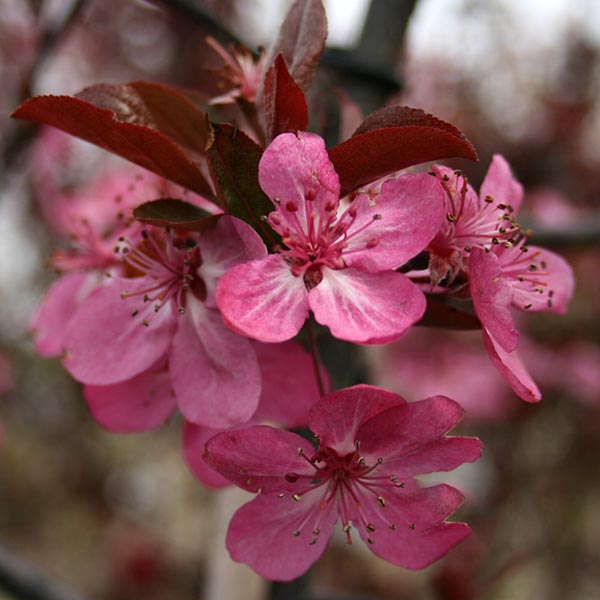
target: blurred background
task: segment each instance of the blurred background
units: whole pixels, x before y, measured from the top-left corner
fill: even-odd
[[[122,162],[83,143],[69,141],[68,159],[36,128],[7,117],[28,96],[45,93],[72,94],[91,83],[153,80],[185,87],[208,99],[220,58],[204,41],[209,34],[226,45],[236,39],[253,50],[272,41],[291,2],[280,0],[0,0],[0,599],[24,598],[156,600],[271,598],[407,600],[592,600],[600,597],[600,345],[600,4],[594,0],[372,0],[328,0],[329,44],[311,91],[311,127],[335,144],[348,114],[367,114],[385,103],[400,103],[425,109],[459,127],[479,150],[478,164],[456,162],[477,189],[493,153],[503,153],[527,190],[522,219],[534,230],[533,242],[564,254],[576,272],[577,290],[568,315],[529,315],[520,325],[525,334],[523,356],[545,397],[540,405],[527,405],[515,397],[487,360],[478,332],[446,332],[415,327],[404,339],[366,354],[353,378],[365,377],[415,400],[440,392],[459,400],[468,411],[459,433],[479,436],[487,446],[483,460],[442,479],[463,490],[468,499],[458,516],[472,525],[474,535],[437,564],[421,572],[408,572],[382,562],[361,547],[336,539],[301,586],[269,586],[242,567],[233,567],[222,548],[227,516],[244,497],[202,489],[181,460],[180,422],[176,418],[154,433],[111,435],[92,420],[76,384],[55,360],[36,357],[28,326],[42,295],[55,276],[48,267],[48,256],[67,240],[53,221],[49,190],[85,194],[85,190]],[[35,585],[26,593],[9,592],[9,583],[20,571],[28,581],[41,573],[53,586]]]

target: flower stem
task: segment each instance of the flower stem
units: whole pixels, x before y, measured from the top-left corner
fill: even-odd
[[[313,365],[319,391],[321,398],[326,393],[321,370],[318,349],[316,341],[316,337],[312,317],[307,322],[306,328],[308,336],[309,346],[313,362]]]

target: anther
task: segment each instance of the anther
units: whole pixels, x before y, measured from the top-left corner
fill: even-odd
[[[181,307],[178,307],[178,312],[181,314],[185,314],[185,312],[186,312],[184,307],[183,306],[179,306]]]
[[[297,494],[293,494],[292,497],[295,502],[299,502],[301,500],[301,496]]]
[[[394,524],[390,524],[389,527],[390,530],[395,531],[396,531],[396,525]]]
[[[298,456],[303,456],[304,450],[303,452],[303,448],[298,448]]]
[[[376,459],[378,460],[376,461],[378,465],[384,464],[383,463],[383,458],[380,457]]]
[[[366,526],[367,531],[372,532],[374,532],[376,528],[375,527],[374,525],[369,523]]]
[[[245,482],[246,485],[251,485],[253,480],[250,477],[246,479]]]
[[[121,299],[125,299],[130,296],[129,295],[128,292],[124,292],[126,291],[120,293],[120,295]]]
[[[132,317],[138,316],[136,315],[140,312],[136,309],[134,309],[131,314]]]
[[[405,483],[403,482],[398,482],[400,483],[395,483],[395,487],[398,488],[403,488],[405,487]]]
[[[318,536],[320,534],[320,530],[317,528],[316,527],[313,531],[313,535]]]
[[[456,216],[449,212],[446,215],[447,220],[450,222],[455,222],[456,220]]]
[[[359,449],[361,444],[361,443],[358,439],[357,441],[356,439],[355,444],[356,449]]]
[[[285,496],[285,494],[283,493],[279,493],[278,495],[277,493],[277,498],[279,499],[283,499]]]
[[[494,201],[493,197],[489,195],[486,195],[484,199],[485,202],[489,204],[489,203],[493,203]],[[500,205],[499,206],[500,208]]]
[[[369,537],[368,536],[367,541],[370,544],[374,544],[374,542],[373,538]]]
[[[409,526],[409,527],[411,530],[415,530],[416,529],[416,525],[413,523],[412,522]]]
[[[149,327],[149,324],[147,320],[143,320],[142,323],[143,326],[145,327]]]
[[[380,220],[382,219],[382,215],[380,214],[377,214],[373,215],[373,220],[376,221]]]
[[[532,304],[530,303],[525,305],[524,304],[524,309],[528,309],[532,307]]]
[[[310,546],[311,544],[311,546],[316,544],[317,542],[317,538],[313,538],[309,544]]]
[[[377,499],[377,500],[379,504],[382,508],[385,507],[385,502],[382,496],[378,496]]]
[[[347,524],[343,526],[343,532],[345,533],[349,533],[351,529],[351,525],[349,524]]]
[[[358,461],[357,459],[357,464],[360,466],[364,466],[366,465],[366,461],[364,457],[359,457]]]
[[[292,536],[296,537],[300,536],[300,531],[297,530],[292,532]]]

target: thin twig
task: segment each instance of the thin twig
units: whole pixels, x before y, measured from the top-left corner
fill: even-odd
[[[320,365],[319,355],[316,340],[312,318],[307,321],[306,327],[308,336],[310,350],[313,362],[313,365],[318,386],[321,398],[326,394],[322,375]]]

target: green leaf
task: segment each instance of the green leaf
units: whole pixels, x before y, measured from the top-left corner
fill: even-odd
[[[135,218],[144,223],[156,226],[167,227],[192,231],[200,231],[213,224],[216,220],[220,218],[220,214],[214,215],[194,205],[179,199],[164,198],[153,201],[146,202],[134,209],[133,213]]]

